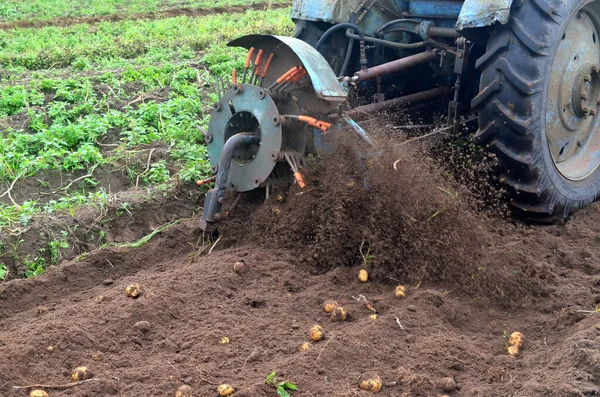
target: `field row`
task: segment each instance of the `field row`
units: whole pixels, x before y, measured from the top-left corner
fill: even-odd
[[[30,0],[26,1],[16,0],[5,0],[0,5],[0,23],[24,21],[30,22],[37,21],[50,21],[54,19],[61,19],[118,15],[126,16],[132,14],[152,13],[166,9],[181,8],[223,8],[235,6],[250,6],[263,3],[263,1],[247,0],[125,0]],[[265,4],[289,4],[289,0],[270,0]]]

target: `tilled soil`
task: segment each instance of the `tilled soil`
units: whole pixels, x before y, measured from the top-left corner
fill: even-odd
[[[376,372],[385,382],[380,396],[592,396],[600,394],[600,324],[594,310],[600,300],[598,204],[576,213],[568,223],[548,226],[525,225],[471,208],[469,193],[429,162],[413,159],[410,154],[387,150],[377,158],[345,149],[320,164],[310,165],[312,184],[303,192],[296,187],[277,193],[265,205],[247,200],[224,226],[218,243],[204,241],[194,221],[180,223],[140,248],[108,248],[92,252],[84,259],[63,264],[32,280],[13,280],[0,286],[0,394],[7,397],[26,396],[30,389],[17,389],[13,386],[67,384],[71,369],[84,364],[95,374],[94,381],[66,388],[45,388],[51,396],[173,396],[178,385],[190,384],[196,396],[213,396],[219,383],[230,383],[238,390],[234,396],[276,396],[275,390],[263,383],[268,374],[276,370],[278,379],[298,384],[297,396],[370,396],[358,388],[358,378],[365,372]],[[526,345],[517,359],[507,355],[505,335],[518,330],[526,336]],[[349,311],[346,322],[332,322],[321,305],[332,298]],[[308,351],[298,351],[313,324],[319,324],[326,330],[326,340],[311,343]],[[140,283],[144,293],[137,300],[125,297],[125,286]],[[453,377],[458,387],[446,393],[437,384],[444,377]],[[240,276],[232,270],[233,263],[242,259],[249,270]],[[396,284],[407,285],[407,298],[397,299],[393,293]],[[356,276],[363,265],[373,277],[363,284]],[[362,243],[364,260],[358,251]]]

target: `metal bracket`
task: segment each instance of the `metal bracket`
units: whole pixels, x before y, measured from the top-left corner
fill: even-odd
[[[456,40],[456,55],[454,73],[457,75],[455,85],[454,100],[449,103],[448,116],[448,125],[453,127],[453,133],[458,135],[461,115],[460,108],[460,94],[462,87],[462,82],[463,74],[465,73],[468,66],[469,46],[470,42],[466,38],[462,37]]]

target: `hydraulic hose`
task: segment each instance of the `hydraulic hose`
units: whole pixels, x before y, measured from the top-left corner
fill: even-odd
[[[358,34],[354,39],[361,39],[364,35],[363,31],[355,24],[351,23],[341,23],[334,26],[327,30],[319,40],[315,47],[318,50],[328,39],[334,32],[340,29],[354,29]]]

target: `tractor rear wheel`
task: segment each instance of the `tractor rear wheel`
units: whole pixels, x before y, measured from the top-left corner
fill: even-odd
[[[479,142],[497,156],[499,177],[512,195],[512,204],[531,218],[542,220],[564,219],[572,212],[596,200],[600,195],[600,120],[598,113],[600,102],[600,0],[575,0],[565,1],[535,0],[514,0],[508,25],[497,26],[492,34],[485,54],[475,64],[481,71],[480,93],[472,100],[472,106],[479,110],[479,130],[476,136]]]

